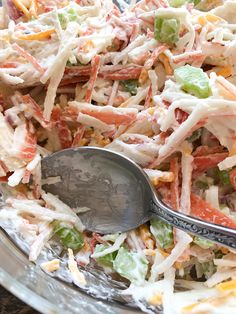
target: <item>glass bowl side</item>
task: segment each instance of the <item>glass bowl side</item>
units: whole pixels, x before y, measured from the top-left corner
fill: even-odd
[[[60,313],[98,314],[103,313],[110,314],[136,314],[140,313],[139,311],[127,308],[116,303],[98,300],[73,287],[47,275],[41,270],[39,266],[29,262],[27,257],[23,252],[19,250],[3,231],[0,228],[0,284],[17,297],[38,311],[45,314]]]

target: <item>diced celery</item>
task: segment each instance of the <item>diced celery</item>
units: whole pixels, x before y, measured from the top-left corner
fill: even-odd
[[[218,175],[219,177],[220,183],[224,185],[230,185],[231,183],[230,184],[230,179],[229,172],[225,170],[221,170],[223,171],[219,171]]]
[[[70,8],[67,12],[68,12],[68,15],[69,21],[77,21],[78,19],[78,15],[74,9]]]
[[[215,258],[216,259],[221,259],[225,254],[220,250],[216,250],[215,252],[214,250]]]
[[[114,243],[118,237],[120,235],[117,233],[113,234],[108,234],[103,236],[102,239],[105,241],[110,241]]]
[[[203,11],[209,11],[217,7],[218,6],[222,5],[223,0],[194,0],[194,5],[197,6],[197,9]]]
[[[201,2],[201,0],[169,0],[169,3],[171,7],[179,7],[185,4],[189,3],[193,3],[194,5],[195,6]]]
[[[115,271],[123,277],[129,280],[133,283],[138,285],[142,284],[145,279],[148,269],[148,262],[144,256],[140,253],[133,252],[129,252],[128,250],[123,247],[122,246],[119,250],[117,255],[113,263],[113,267]]]
[[[65,14],[61,13],[58,13],[58,17],[61,27],[63,30],[66,29],[67,24],[67,20],[66,19]]]
[[[195,185],[198,189],[205,190],[209,188],[209,185],[207,181],[203,181],[199,180],[195,182]]]
[[[187,2],[190,2],[187,0],[169,0],[169,3],[171,7],[179,7],[183,5]]]
[[[138,82],[137,80],[125,80],[120,82],[122,83],[122,84],[125,90],[126,91],[130,93],[131,95],[135,95],[137,94],[137,90]]]
[[[210,248],[214,246],[214,242],[213,242],[209,240],[207,240],[203,238],[197,236],[195,237],[194,238],[193,242],[199,246],[204,249],[206,249]]]
[[[102,257],[96,258],[96,261],[103,266],[107,266],[112,267],[113,265],[113,261],[114,261],[117,254],[117,252],[112,252]],[[94,253],[98,253],[102,252],[108,248],[109,248],[109,245],[105,244],[99,244],[97,245],[96,245]]]
[[[206,73],[204,73],[202,69],[198,68],[188,65],[177,68],[174,72],[174,75],[177,82],[180,84],[182,89],[186,92],[195,96],[199,98],[206,98],[210,96],[211,94],[211,90],[208,77]]]
[[[67,12],[63,13],[58,13],[58,18],[62,29],[65,30],[67,26],[67,24],[70,20],[70,22],[75,21],[79,20],[78,19],[78,15],[75,10],[71,8]]]
[[[212,177],[210,176],[205,175],[207,174],[204,174],[197,176],[193,183],[193,188],[196,189],[196,188],[198,189],[205,190],[209,188],[210,186],[214,185],[214,181]]]
[[[207,279],[212,276],[215,272],[216,271],[216,267],[213,262],[214,261],[211,261],[207,262],[201,263],[203,273],[206,279]]]
[[[199,129],[193,132],[193,134],[189,137],[187,139],[188,142],[192,143],[200,138],[202,134],[202,128]]]
[[[157,242],[161,248],[166,249],[170,248],[173,244],[173,228],[168,224],[159,219],[153,219],[149,222],[151,223],[150,230]]]
[[[73,250],[80,250],[84,245],[84,241],[82,233],[81,233],[77,230],[74,228],[72,228],[63,223],[59,222],[55,222],[53,225],[54,234],[59,238],[62,243],[66,248],[70,248]]]
[[[216,185],[217,185],[221,184],[219,185],[229,186],[231,185],[229,171],[225,170],[220,171],[218,167],[217,167],[213,169],[212,170],[212,176]]]
[[[157,16],[155,19],[154,36],[156,40],[160,42],[169,44],[173,44],[177,42],[179,38],[180,24],[179,20],[174,18],[164,18]]]

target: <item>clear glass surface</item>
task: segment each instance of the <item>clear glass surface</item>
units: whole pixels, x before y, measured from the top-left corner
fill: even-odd
[[[4,232],[0,228],[0,284],[17,297],[40,312],[45,314],[60,313],[101,314],[99,313],[114,314],[136,314],[141,312],[137,310],[120,305],[117,303],[113,303],[106,301],[101,301],[86,294],[76,287],[75,288],[54,278],[51,277],[43,272],[40,267],[29,262],[27,256],[20,250],[14,244]]]

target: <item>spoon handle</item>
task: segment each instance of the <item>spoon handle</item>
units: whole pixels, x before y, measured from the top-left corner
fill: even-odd
[[[236,229],[233,229],[203,221],[193,217],[185,215],[179,212],[177,212],[165,205],[162,201],[155,197],[155,199],[151,201],[151,212],[157,216],[164,221],[177,228],[192,234],[199,236],[208,240],[213,241],[221,245],[235,249],[236,249]]]

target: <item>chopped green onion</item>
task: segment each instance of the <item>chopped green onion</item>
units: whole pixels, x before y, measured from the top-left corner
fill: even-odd
[[[160,247],[164,249],[167,249],[173,246],[174,241],[173,236],[173,228],[168,224],[159,219],[152,219],[150,223],[151,223],[150,230]]]
[[[96,258],[96,261],[103,266],[113,267],[113,261],[115,260],[117,253],[118,252],[112,252],[114,253],[110,253],[102,257]],[[110,245],[103,244],[99,244],[97,245],[96,245],[94,253],[97,253],[102,252],[110,247],[108,246]]]
[[[55,235],[59,238],[62,243],[66,248],[70,248],[73,250],[80,250],[84,245],[84,241],[82,233],[81,233],[77,230],[68,226],[63,223],[59,222],[55,222],[53,225],[53,230]]]
[[[199,129],[193,132],[193,134],[189,137],[187,139],[188,142],[192,143],[200,138],[201,138],[202,132],[202,128]]]
[[[130,252],[122,246],[119,250],[117,255],[113,263],[113,267],[115,271],[123,277],[129,280],[133,283],[138,285],[143,283],[145,279],[148,269],[148,262],[144,256],[140,253]]]
[[[193,242],[202,248],[205,249],[212,248],[210,247],[214,246],[214,243],[211,241],[197,236],[195,237],[194,238]]]
[[[136,95],[137,94],[137,90],[138,82],[137,80],[123,80],[125,81],[121,81],[121,83],[124,89],[132,95]]]
[[[174,74],[176,81],[180,84],[182,89],[186,92],[195,96],[199,98],[206,98],[210,96],[211,94],[211,90],[208,77],[206,73],[204,73],[202,69],[198,68],[188,65],[175,69]]]
[[[156,40],[160,42],[169,44],[173,44],[177,42],[179,38],[180,24],[179,20],[178,20],[174,18],[164,18],[157,16],[155,19],[154,36]]]

